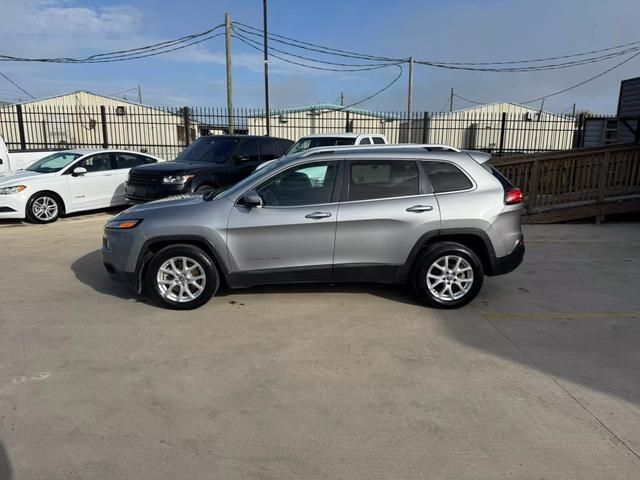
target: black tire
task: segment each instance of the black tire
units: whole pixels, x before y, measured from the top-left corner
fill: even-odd
[[[145,270],[144,286],[154,299],[163,306],[178,310],[188,310],[198,308],[207,302],[218,290],[220,283],[219,275],[215,265],[209,256],[204,251],[197,247],[185,244],[178,244],[173,246],[166,247],[155,254]],[[162,273],[165,282],[162,287],[158,282],[159,269],[172,259],[178,268],[177,272],[184,270],[185,266],[195,263],[199,266],[192,272],[197,276],[204,275],[204,281],[202,285],[202,290],[198,290],[194,283],[189,283],[190,279],[183,274],[175,275],[168,273]],[[185,299],[181,287],[188,289],[191,295],[197,295],[193,300]],[[187,265],[175,258],[187,259]],[[183,297],[183,301],[176,300]],[[173,285],[174,280],[178,281]]]
[[[63,212],[63,204],[58,196],[50,192],[38,192],[29,198],[26,208],[26,217],[29,222],[39,224],[45,224],[55,222]],[[47,213],[45,213],[43,209],[45,204],[47,205]]]
[[[482,263],[473,250],[461,244],[453,242],[441,242],[428,247],[419,257],[414,265],[412,279],[414,289],[419,298],[428,305],[436,308],[451,309],[460,307],[467,304],[476,297],[482,286],[484,278],[484,271]],[[465,270],[456,274],[455,265],[462,265]],[[447,270],[443,270],[446,257],[450,257],[448,261]],[[427,273],[434,276],[428,280],[434,283],[428,284]],[[434,278],[442,274],[442,279]],[[458,263],[458,258],[463,259]],[[472,270],[466,270],[469,266]]]

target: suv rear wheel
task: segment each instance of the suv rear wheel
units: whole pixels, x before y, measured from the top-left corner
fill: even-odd
[[[185,310],[198,308],[205,303],[217,292],[220,282],[217,270],[210,258],[203,250],[191,245],[175,245],[160,250],[151,260],[146,270],[146,286],[156,300],[163,305],[174,309]]]
[[[461,244],[453,242],[442,242],[431,246],[418,258],[413,271],[413,285],[417,294],[427,305],[439,308],[457,308],[470,302],[479,292],[483,282],[484,272],[482,263],[474,251]]]

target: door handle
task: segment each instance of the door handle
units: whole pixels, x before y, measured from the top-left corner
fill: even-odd
[[[406,209],[406,211],[410,212],[419,213],[425,212],[433,210],[433,207],[428,205],[416,205]]]
[[[331,213],[327,212],[315,212],[305,215],[305,218],[314,219],[319,219],[331,217]]]

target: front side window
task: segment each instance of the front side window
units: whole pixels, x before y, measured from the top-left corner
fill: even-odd
[[[260,162],[260,140],[257,138],[249,137],[244,139],[237,152],[236,153],[235,157],[238,163],[252,163],[256,164]]]
[[[473,185],[467,176],[457,167],[451,163],[432,161],[422,161],[423,168],[431,183],[434,193],[451,192],[470,189]]]
[[[81,154],[65,152],[60,152],[45,157],[30,165],[26,170],[42,173],[52,173],[57,172],[68,166],[74,161],[81,156]]]
[[[112,169],[111,160],[111,153],[102,153],[100,154],[96,154],[79,161],[78,163],[74,165],[74,169],[78,167],[82,167],[86,169],[88,173],[95,172],[106,171]]]
[[[173,161],[182,162],[187,162],[191,163],[196,162],[201,162],[222,164],[226,163],[240,141],[237,137],[212,136],[208,137],[201,137],[194,142],[188,147],[184,149],[178,157]]]
[[[290,168],[268,180],[256,189],[263,201],[264,206],[298,206],[330,203],[336,179],[337,167],[337,162],[321,162],[310,164],[305,164]]]
[[[419,172],[415,161],[356,161],[351,163],[350,168],[348,200],[353,201],[419,195]]]

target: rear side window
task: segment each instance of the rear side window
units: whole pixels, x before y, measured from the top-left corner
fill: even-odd
[[[383,138],[381,137],[372,137],[374,145],[375,144],[385,144],[385,142]]]
[[[452,164],[444,162],[430,161],[424,161],[422,164],[425,172],[429,179],[435,193],[451,192],[470,189],[473,185],[469,179],[459,168]]]
[[[417,195],[419,194],[419,173],[416,163],[412,161],[356,161],[350,163],[350,170],[348,200],[353,201],[360,200],[377,199]]]
[[[116,161],[118,169],[133,168],[137,166],[142,165],[149,163],[156,163],[153,159],[143,156],[134,154],[120,153],[116,153]]]
[[[360,145],[367,145],[372,143],[368,137],[363,137],[365,138],[362,138],[359,144]]]

